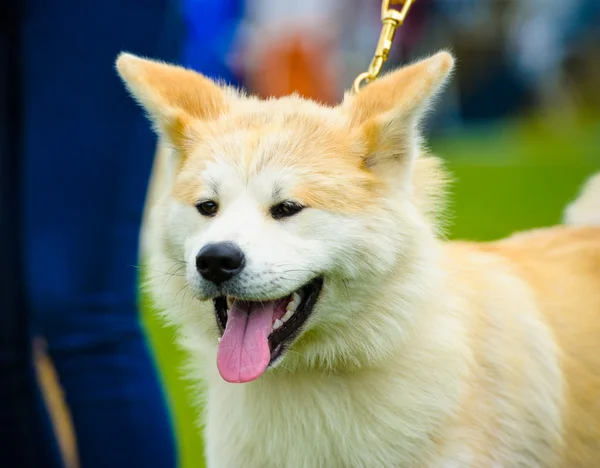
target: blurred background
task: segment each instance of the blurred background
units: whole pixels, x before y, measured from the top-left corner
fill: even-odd
[[[448,236],[487,241],[520,230],[561,222],[562,211],[588,175],[600,169],[600,0],[416,0],[403,27],[399,28],[386,69],[390,69],[442,49],[450,49],[458,59],[454,79],[425,124],[430,150],[445,160],[454,177]],[[181,0],[180,13],[185,38],[181,63],[205,74],[264,96],[279,96],[294,92],[327,103],[338,102],[357,74],[367,69],[380,33],[380,2],[376,0],[246,0]],[[200,431],[195,426],[198,414],[191,403],[194,392],[182,377],[183,355],[174,347],[172,331],[160,324],[146,298],[142,296],[143,318],[165,387],[174,422],[180,463],[182,467],[202,467],[203,449]],[[47,375],[45,381],[60,420],[64,423],[58,389]]]

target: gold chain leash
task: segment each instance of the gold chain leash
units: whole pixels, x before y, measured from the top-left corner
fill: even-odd
[[[354,92],[358,93],[362,85],[373,81],[379,74],[384,63],[387,59],[391,48],[396,29],[402,25],[410,8],[415,0],[382,0],[381,11],[381,15],[382,27],[380,37],[375,52],[374,56],[366,72],[359,74],[354,81],[353,88]],[[402,8],[398,10],[390,8],[390,4],[402,4]]]

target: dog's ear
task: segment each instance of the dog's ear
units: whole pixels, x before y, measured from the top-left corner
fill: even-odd
[[[159,135],[175,146],[183,145],[186,127],[194,120],[204,120],[216,118],[227,109],[227,101],[225,93],[216,83],[196,72],[177,66],[141,58],[127,53],[121,53],[116,60],[116,67],[119,74],[134,97],[147,112]]]
[[[353,127],[358,129],[360,136],[366,144],[366,166],[380,169],[383,174],[397,178],[399,172],[410,179],[412,164],[418,150],[418,124],[429,107],[433,99],[443,87],[453,69],[454,59],[448,52],[443,51],[429,58],[399,69],[380,78],[367,85],[355,96],[349,95],[342,106],[349,112]]]

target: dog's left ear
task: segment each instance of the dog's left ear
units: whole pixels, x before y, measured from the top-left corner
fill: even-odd
[[[216,83],[196,72],[181,67],[160,62],[141,58],[127,53],[121,53],[117,59],[116,64],[117,71],[134,97],[147,112],[159,135],[175,146],[181,146],[185,140],[185,131],[188,125],[194,120],[205,120],[216,118],[226,110],[227,104],[226,94]]]
[[[350,112],[353,127],[358,129],[360,137],[366,144],[366,165],[390,177],[398,178],[398,172],[410,179],[412,164],[418,150],[418,125],[431,104],[432,100],[442,89],[454,66],[454,60],[450,53],[443,51],[429,58],[399,69],[366,85],[356,96],[348,95],[342,107]]]

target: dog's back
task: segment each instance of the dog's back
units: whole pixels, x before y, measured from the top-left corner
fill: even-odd
[[[559,350],[559,362],[564,383],[563,434],[565,457],[563,467],[585,467],[600,466],[600,330],[600,175],[590,180],[581,195],[567,210],[566,220],[569,225],[520,233],[501,241],[482,244],[467,244],[468,249],[491,254],[502,259],[513,274],[525,281],[530,288],[543,320],[549,328]]]

